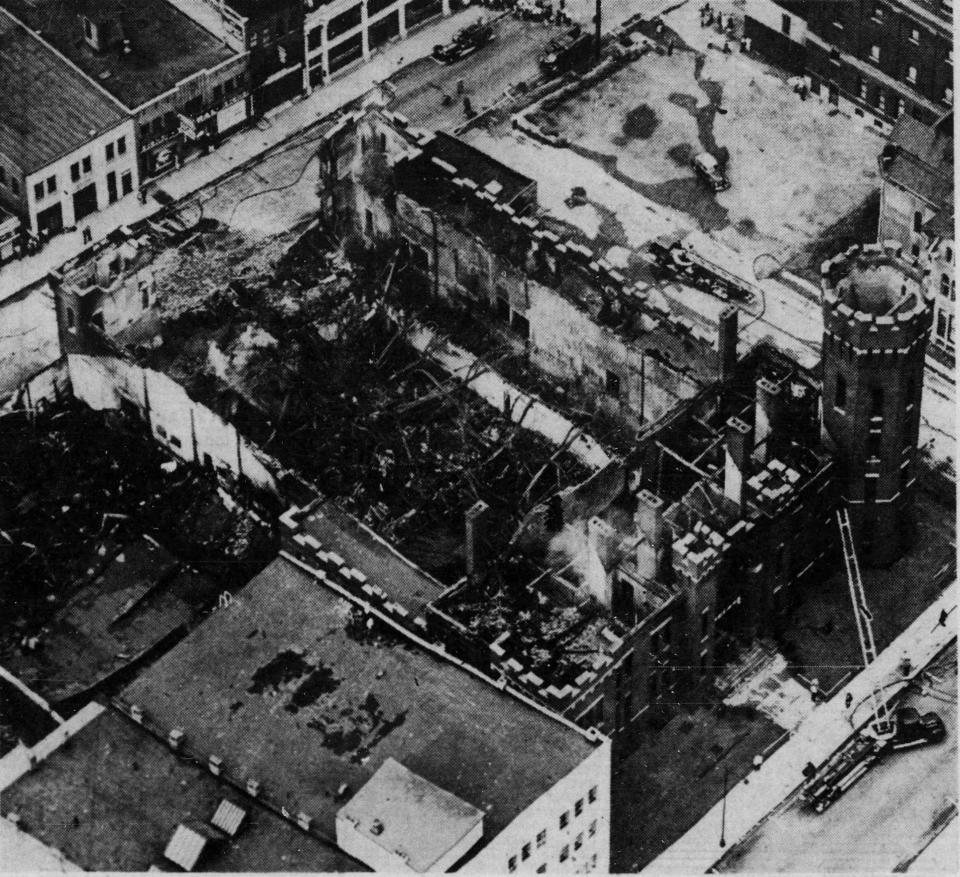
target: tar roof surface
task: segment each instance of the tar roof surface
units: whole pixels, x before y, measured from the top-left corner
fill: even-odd
[[[5,6],[29,26],[42,30],[44,39],[131,110],[175,87],[181,80],[225,61],[236,54],[213,35],[165,0],[136,0],[125,4],[110,0],[77,0],[67,3],[56,0],[0,0],[0,5]],[[100,52],[94,51],[83,39],[81,13],[94,19],[107,17],[120,23],[124,37],[130,41],[132,50],[128,55],[115,48]]]
[[[459,139],[443,132],[437,132],[422,148],[422,153],[409,162],[409,173],[403,174],[401,182],[409,195],[422,203],[426,199],[443,197],[445,187],[437,186],[435,180],[439,170],[431,161],[435,157],[456,168],[458,177],[472,179],[481,190],[495,182],[502,187],[495,195],[500,203],[511,204],[520,195],[535,185],[533,180]],[[423,185],[417,185],[418,179]]]
[[[323,831],[334,832],[336,813],[346,801],[336,793],[345,782],[353,795],[390,756],[415,773],[484,811],[490,837],[592,753],[593,746],[583,735],[405,640],[381,638],[369,630],[353,606],[283,559],[277,559],[239,593],[230,608],[216,613],[128,688],[126,699],[141,706],[164,727],[181,727],[195,746],[220,755],[231,770],[260,778],[284,807],[309,814]]]
[[[277,872],[282,871],[354,872],[368,869],[336,848],[308,835],[189,762],[173,755],[168,748],[119,713],[108,710],[3,793],[2,812],[19,812],[24,830],[87,870],[146,871],[152,863],[164,865],[163,852],[179,823],[194,820],[208,824],[222,799],[229,799],[247,811],[246,822],[236,837],[210,845],[198,867],[205,871]]]
[[[74,70],[30,32],[0,9],[0,151],[27,174],[43,168],[64,155],[83,146],[92,139],[91,131],[98,135],[117,127],[125,118],[123,112],[82,75]]]
[[[398,602],[413,615],[422,615],[426,604],[439,596],[445,588],[439,582],[414,567],[399,555],[386,543],[378,539],[366,528],[337,508],[335,503],[325,503],[302,521],[302,532],[316,537],[326,551],[333,551],[342,556],[348,565],[363,571],[379,584],[393,600]]]
[[[897,144],[900,148],[894,156],[887,173],[893,181],[934,203],[941,202],[953,193],[953,146],[952,125],[945,124],[946,120],[952,121],[952,113],[944,121],[933,126],[927,125],[907,115],[901,116],[890,135],[890,142]]]

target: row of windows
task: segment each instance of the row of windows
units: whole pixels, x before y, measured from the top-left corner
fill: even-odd
[[[523,862],[529,860],[532,854],[531,845],[528,841],[521,849],[519,861]],[[559,853],[559,862],[564,862],[568,860],[570,855],[570,844],[564,844]],[[579,851],[584,843],[584,833],[580,832],[575,838],[573,844],[574,851]],[[518,864],[518,856],[513,856],[508,859],[508,871],[512,873],[516,871]],[[537,848],[544,847],[546,840],[546,831],[544,830],[537,834]],[[597,821],[593,820],[588,827],[587,837],[595,837],[597,829]],[[537,873],[546,873],[546,862],[537,867]],[[596,854],[592,854],[590,862],[591,868],[596,866]]]
[[[884,405],[884,392],[882,388],[875,387],[870,389],[870,417],[882,417]],[[837,375],[834,406],[839,409],[845,409],[848,401],[847,382],[843,375]],[[913,384],[911,380],[908,385],[907,398],[911,398],[913,394]]]
[[[539,830],[536,836],[536,848],[539,849],[545,846],[547,841],[547,828]],[[519,860],[526,861],[532,856],[532,842],[527,842],[521,848]],[[559,817],[559,827],[562,831],[570,825],[570,810],[565,810]],[[585,799],[580,797],[574,804],[574,819],[579,817],[584,813]],[[586,803],[593,804],[597,802],[598,790],[597,786],[592,786],[588,792]],[[512,872],[516,870],[519,856],[513,855],[508,860],[508,871]],[[588,834],[591,838],[596,834],[597,823],[595,819],[589,824]],[[564,846],[561,852],[560,861],[564,861],[569,855],[569,846]],[[575,840],[575,849],[579,849],[583,841],[582,831]]]
[[[57,179],[55,175],[52,175],[44,181],[39,181],[34,184],[34,194],[35,200],[39,202],[47,196],[51,195],[56,191],[57,185]]]

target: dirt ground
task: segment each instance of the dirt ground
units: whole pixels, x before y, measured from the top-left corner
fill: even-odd
[[[770,721],[749,709],[723,710],[704,704],[682,705],[677,714],[660,730],[650,727],[637,751],[615,767],[612,796],[611,871],[624,873],[639,871],[699,820],[722,797],[725,771],[727,786],[733,786],[751,771],[753,758],[776,741],[784,732]]]
[[[888,569],[862,569],[862,577],[869,606],[874,616],[874,628],[878,649],[884,648],[918,616],[940,592],[954,572],[956,551],[953,509],[946,500],[954,485],[938,485],[931,474],[923,482],[919,479],[914,503],[915,531],[910,551]],[[862,663],[845,573],[839,570],[814,590],[808,591],[794,614],[790,630],[782,636],[780,644],[793,669],[809,678],[818,677],[822,689],[829,690],[850,672],[859,670]],[[941,494],[935,497],[928,487]]]
[[[703,53],[680,47],[672,55],[649,53],[596,87],[573,98],[545,117],[548,124],[569,139],[578,154],[616,158],[616,176],[644,197],[659,205],[689,215],[704,231],[712,231],[729,246],[752,257],[767,252],[783,262],[816,245],[820,238],[861,206],[878,187],[876,156],[882,142],[845,118],[829,116],[817,100],[800,101],[781,72],[738,52],[727,54],[714,49]],[[700,151],[729,156],[728,174],[732,187],[714,196],[696,179],[689,158]],[[648,120],[646,125],[631,124],[640,114]]]

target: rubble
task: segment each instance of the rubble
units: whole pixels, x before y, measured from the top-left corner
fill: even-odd
[[[217,228],[201,233],[176,259],[168,256],[156,274],[163,315],[160,346],[135,350],[142,364],[163,371],[184,385],[190,395],[230,420],[265,451],[317,484],[329,497],[394,543],[417,564],[438,577],[455,579],[462,570],[462,515],[479,498],[495,509],[493,540],[512,532],[521,516],[548,493],[585,478],[589,470],[567,452],[558,453],[548,441],[512,423],[509,416],[485,403],[430,360],[430,349],[420,352],[407,342],[404,328],[390,313],[392,291],[380,292],[389,274],[389,258],[371,260],[371,267],[348,267],[314,227],[292,243],[287,235],[266,242],[267,257],[239,248],[228,256],[232,238]]]

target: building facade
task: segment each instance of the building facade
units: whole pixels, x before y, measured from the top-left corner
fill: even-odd
[[[359,62],[368,60],[373,52],[391,40],[406,38],[408,32],[437,17],[450,15],[452,0],[347,0],[333,0],[327,4],[319,0],[306,0],[307,12],[304,28],[305,48],[304,87],[308,92],[329,81],[331,77]]]
[[[9,10],[53,48],[115,104],[135,124],[135,137],[130,143],[138,163],[140,180],[150,180],[176,167],[192,155],[208,150],[226,133],[244,124],[251,114],[248,53],[235,51],[167,0],[140,0],[136,5],[115,0],[85,0],[67,5],[53,0],[1,0],[0,5]],[[49,92],[45,101],[57,106],[55,92]]]
[[[900,244],[894,242],[853,248],[823,264],[823,428],[837,447],[839,491],[848,507],[861,562],[882,567],[896,560],[908,543],[910,498],[916,478],[916,459],[927,342],[930,334],[932,307],[928,287],[929,274],[916,259],[904,256]]]
[[[0,58],[0,75],[6,84],[0,102],[0,201],[19,217],[32,236],[45,237],[79,225],[86,217],[138,191],[140,179],[136,155],[136,131],[131,118],[110,96],[73,66],[68,60],[10,14],[0,8],[0,33],[4,40],[4,50]]]
[[[930,353],[951,371],[955,362],[954,322],[955,314],[955,290],[953,115],[952,111],[930,126],[907,116],[897,122],[879,159],[882,182],[878,241],[898,241],[912,257],[921,257],[930,269],[930,290],[933,296],[934,310]]]
[[[777,63],[786,56],[790,68],[799,70],[801,60],[813,94],[886,133],[904,113],[931,124],[953,105],[953,79],[952,0],[854,0],[846,3],[824,2],[797,3],[768,0],[751,0],[747,7],[746,33],[755,37],[754,46]]]

